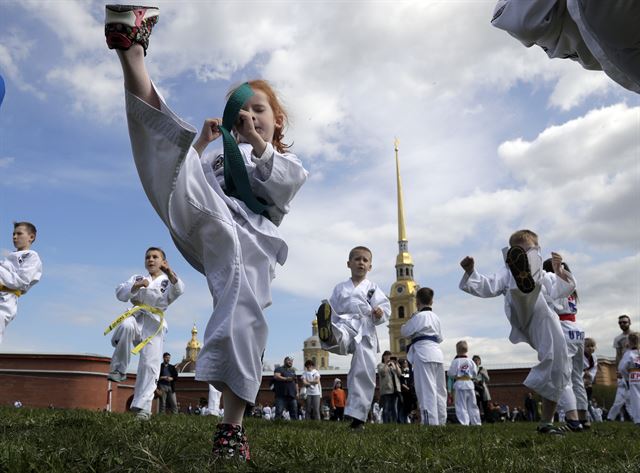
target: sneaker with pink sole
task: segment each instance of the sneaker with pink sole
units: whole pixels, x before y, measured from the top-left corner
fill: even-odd
[[[156,7],[125,5],[106,5],[105,10],[105,31],[106,41],[109,49],[114,49],[127,50],[135,43],[142,45],[145,55],[149,44],[149,40],[153,27],[157,23],[159,16],[159,9]]]

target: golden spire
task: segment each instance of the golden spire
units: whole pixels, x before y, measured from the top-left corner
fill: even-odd
[[[402,187],[400,173],[399,158],[398,154],[399,146],[399,140],[396,138],[394,142],[395,158],[396,162],[397,186],[398,216],[398,236],[399,252],[396,261],[396,267],[399,265],[413,265],[411,256],[408,251],[408,242],[406,232]]]
[[[395,157],[396,163],[397,185],[398,216],[398,241],[407,241],[406,232],[404,213],[403,196],[402,191],[402,187],[400,175],[400,170],[398,153],[399,149],[399,140],[395,137],[394,143]]]

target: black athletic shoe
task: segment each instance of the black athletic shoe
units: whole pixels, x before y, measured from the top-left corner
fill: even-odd
[[[562,428],[554,426],[552,423],[542,424],[538,425],[537,430],[538,433],[543,434],[555,436],[564,436],[565,432]]]
[[[573,420],[567,419],[566,422],[566,427],[572,432],[583,432],[584,430],[582,423],[578,420]]]
[[[319,307],[317,311],[316,315],[318,330],[318,335],[321,341],[326,343],[331,341],[333,337],[331,322],[331,309],[330,305],[327,301],[323,301]]]
[[[535,288],[535,281],[532,276],[526,251],[522,247],[514,246],[508,250],[506,258],[506,263],[515,280],[517,286],[519,290],[526,294],[531,293]]]
[[[363,431],[364,429],[364,422],[358,419],[353,418],[351,424],[350,423],[350,428],[352,432],[356,432]]]

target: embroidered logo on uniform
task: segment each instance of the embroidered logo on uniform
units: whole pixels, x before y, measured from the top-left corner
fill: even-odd
[[[143,278],[143,276],[136,276],[135,278],[135,282],[138,282],[142,280]]]
[[[18,259],[18,264],[21,265],[22,265],[25,260],[30,256],[30,253],[23,253]]]
[[[221,168],[223,167],[224,161],[224,156],[225,155],[221,154],[217,156],[213,162],[212,165],[213,170],[216,171]]]
[[[169,280],[163,280],[161,284],[161,290],[160,288],[161,293],[165,293],[167,286],[168,288]]]
[[[367,293],[367,300],[370,301],[375,293],[375,288],[371,288]]]

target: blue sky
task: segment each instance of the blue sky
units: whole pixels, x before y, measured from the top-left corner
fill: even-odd
[[[436,289],[435,309],[443,319],[445,357],[453,357],[455,342],[464,337],[489,365],[534,361],[534,351],[523,345],[511,346],[501,300],[477,300],[457,290],[462,256],[474,255],[479,269],[488,273],[501,266],[500,251],[512,230],[526,226],[539,232],[543,252],[561,251],[580,283],[580,321],[603,355],[611,355],[618,314],[629,313],[636,328],[640,327],[640,99],[597,71],[587,71],[569,60],[549,60],[540,48],[527,48],[489,24],[494,1],[460,1],[454,2],[294,2],[160,2],[160,20],[152,36],[147,63],[152,76],[174,110],[200,130],[204,118],[221,115],[227,88],[245,79],[265,76],[280,90],[293,120],[285,136],[311,174],[280,228],[290,247],[288,263],[277,269],[272,306],[266,311],[271,330],[265,360],[272,365],[291,352],[300,366],[302,341],[310,335],[313,312],[337,282],[347,278],[346,257],[350,248],[363,243],[374,250],[372,279],[388,291],[394,279],[397,235],[393,141],[399,139],[408,238],[418,284]],[[124,114],[122,79],[117,57],[105,47],[102,28],[105,1],[65,1],[50,2],[3,0],[0,4],[0,71],[8,89],[0,111],[0,252],[11,251],[12,220],[30,220],[39,228],[36,248],[44,262],[43,280],[21,299],[17,318],[10,324],[0,350],[112,354],[102,329],[127,306],[115,300],[114,286],[143,269],[144,250],[151,245],[163,246],[175,271],[186,281],[186,293],[168,311],[167,349],[181,359],[194,321],[202,334],[213,307],[204,279],[183,261],[141,189],[132,160]],[[348,358],[331,356],[332,365],[348,366]],[[388,345],[386,326],[379,331],[383,346]]]

